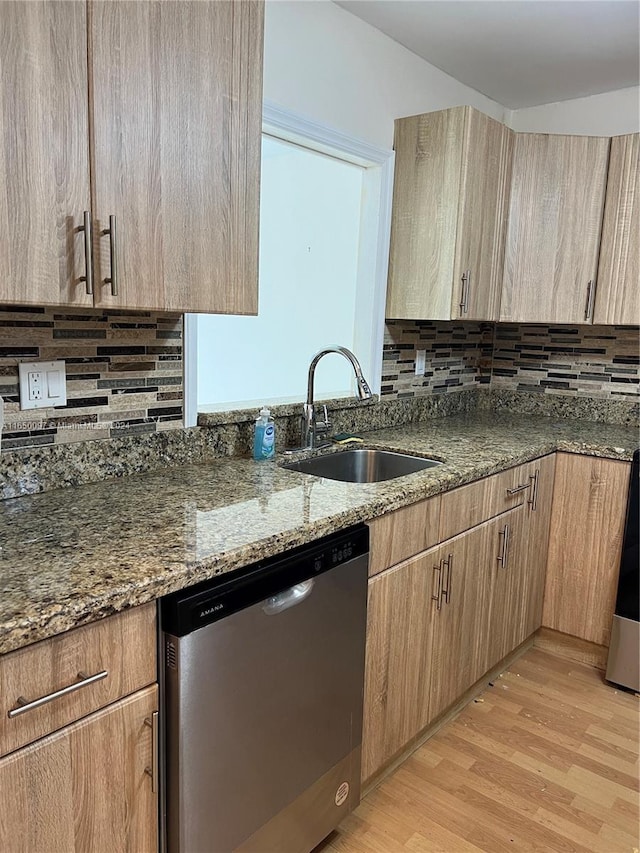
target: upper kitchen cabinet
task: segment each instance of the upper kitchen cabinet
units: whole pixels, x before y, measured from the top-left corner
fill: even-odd
[[[86,262],[90,260],[90,245],[86,256],[82,230],[84,211],[90,211],[87,89],[87,12],[85,4],[76,2],[11,2],[0,4],[0,125],[2,137],[0,148],[0,302],[45,305],[69,304],[92,305],[93,298],[85,281]]]
[[[500,320],[512,322],[580,323],[592,322],[602,218],[605,194],[610,140],[606,138],[522,133],[515,136],[511,194],[508,221]]]
[[[397,120],[395,124],[395,144],[396,156],[387,307],[386,317],[400,319],[497,319],[500,286],[502,277],[505,217],[510,177],[513,132],[500,123],[470,107],[455,108]]]
[[[242,314],[257,314],[257,271],[262,88],[263,3],[252,0],[228,2],[109,2],[90,3],[91,96],[93,121],[92,184],[96,253],[96,305]]]
[[[3,138],[0,171],[0,302],[250,314],[257,312],[257,281],[263,13],[263,0],[152,2],[48,2],[0,3],[0,116]]]
[[[600,254],[597,290],[595,299],[594,322],[601,324],[626,324],[637,325],[640,321],[640,133],[617,137],[612,139]]]

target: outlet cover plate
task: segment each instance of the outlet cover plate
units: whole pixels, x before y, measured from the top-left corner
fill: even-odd
[[[47,408],[65,406],[67,402],[66,389],[66,366],[64,361],[56,361],[44,362],[22,362],[18,363],[20,390],[20,410]]]

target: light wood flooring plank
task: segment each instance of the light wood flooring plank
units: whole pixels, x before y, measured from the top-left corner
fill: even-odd
[[[595,818],[599,818],[603,826],[606,824],[614,829],[618,829],[632,836],[637,835],[640,817],[638,813],[638,807],[620,800],[612,807],[607,807],[600,803],[596,803],[591,800],[586,800],[577,795],[573,801],[574,808],[588,813]],[[624,807],[630,811],[619,809],[619,802],[624,802]]]
[[[504,763],[486,756],[476,761],[470,772],[472,773],[469,783],[481,789],[498,802],[510,803],[515,810],[535,819],[538,812],[547,808],[553,808],[558,814],[589,828],[594,833],[599,832],[603,823],[602,819],[591,814],[585,809],[580,809],[576,806],[573,794],[560,786],[549,783],[542,783],[535,773],[523,773],[521,768],[505,769]]]
[[[454,719],[448,723],[373,790],[316,853],[500,853],[506,851],[565,853],[630,853],[639,847],[639,758],[640,722],[638,698],[604,682],[601,671],[533,647]]]
[[[559,851],[573,849],[567,844],[565,832],[557,832],[549,820],[544,819],[545,809],[540,809],[533,792],[545,792],[538,781],[525,792],[520,793],[520,779],[514,774],[508,784],[502,773],[496,782],[494,774],[480,768],[469,777],[466,785],[460,785],[460,775],[457,769],[453,772],[443,762],[439,768],[437,785],[447,787],[450,792],[460,797],[467,803],[472,803],[490,815],[493,820],[502,822],[512,844],[515,840],[514,836],[520,836],[520,846],[525,850],[532,835],[538,843],[543,842],[551,849]],[[567,824],[573,824],[577,830],[586,824],[586,815],[579,815],[566,804],[565,810],[569,818],[557,818]],[[602,827],[601,821],[594,821],[584,835],[594,841]],[[551,797],[546,797],[548,805],[556,807]],[[589,850],[594,845],[585,844],[584,849]]]

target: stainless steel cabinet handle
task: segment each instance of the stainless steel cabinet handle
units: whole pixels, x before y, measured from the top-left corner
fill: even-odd
[[[86,282],[86,291],[87,295],[93,295],[93,278],[92,255],[92,241],[91,216],[89,211],[83,211],[83,225],[80,230],[84,232],[85,269],[85,275],[80,277],[80,281]]]
[[[502,546],[501,551],[497,558],[497,562],[501,564],[503,569],[507,569],[508,565],[509,547],[510,528],[508,524],[505,524],[503,530],[498,532],[499,537],[502,537]]]
[[[158,793],[159,767],[159,744],[158,721],[158,712],[154,710],[150,718],[145,718],[144,722],[152,731],[152,766],[145,768],[145,773],[151,777],[152,785],[152,793]]]
[[[432,594],[431,598],[437,602],[436,608],[438,611],[441,609],[442,597],[442,574],[443,562],[441,559],[439,565],[434,565],[433,570],[438,573],[437,594]]]
[[[512,496],[516,494],[530,489],[530,483],[526,483],[517,486],[513,488],[506,489],[506,493],[508,496]]]
[[[13,718],[44,705],[56,699],[69,694],[89,685],[101,680],[107,677],[108,671],[104,670],[91,676],[87,676],[82,672],[78,672],[78,682],[34,700],[30,702],[22,696],[18,697],[17,702],[17,707],[9,710],[8,717]]]
[[[471,271],[467,269],[463,274],[461,279],[462,283],[462,288],[460,306],[460,313],[465,315],[468,311],[468,307],[470,284],[470,279]]]
[[[443,582],[443,590],[442,592],[445,603],[449,603],[452,587],[452,577],[453,555],[449,553],[447,559],[443,561],[443,566],[447,566],[446,583],[446,588]]]
[[[531,511],[536,511],[537,509],[538,490],[539,476],[539,469],[536,469],[533,475],[530,475],[529,480],[530,478],[531,495],[528,501]]]
[[[110,277],[104,279],[106,283],[111,285],[111,293],[114,297],[118,295],[118,282],[117,259],[117,244],[116,215],[109,215],[109,228],[102,232],[103,235],[109,235],[110,239]]]
[[[597,283],[593,279],[588,282],[586,303],[585,310],[585,321],[593,318],[593,314],[595,298],[595,293],[596,289],[595,284]]]

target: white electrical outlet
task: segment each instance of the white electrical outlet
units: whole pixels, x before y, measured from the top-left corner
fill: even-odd
[[[424,375],[426,368],[426,349],[416,350],[415,369],[415,375]]]
[[[34,401],[41,400],[43,395],[43,374],[38,371],[31,371],[27,373],[28,387],[28,401]]]
[[[22,410],[65,406],[67,401],[66,392],[66,367],[64,361],[56,361],[52,362],[19,362],[20,406]]]

